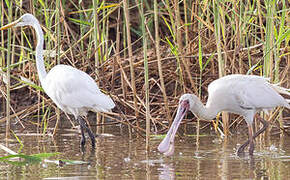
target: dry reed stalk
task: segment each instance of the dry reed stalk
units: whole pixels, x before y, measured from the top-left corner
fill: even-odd
[[[95,62],[95,68],[96,80],[97,80],[99,76],[99,72],[98,70],[100,65],[101,57],[101,50],[99,45],[101,44],[100,36],[99,21],[99,17],[97,11],[97,10],[99,6],[99,1],[97,0],[93,0],[93,36],[92,34],[93,42],[93,46],[96,50],[94,54]],[[96,113],[96,118],[97,124],[101,124],[101,120],[102,118],[100,114],[101,113]],[[99,125],[96,130],[97,134],[99,134],[101,133],[101,129]],[[98,81],[97,84],[99,85]]]
[[[135,75],[133,63],[134,63],[133,58],[133,54],[131,40],[131,34],[130,29],[131,25],[130,24],[129,7],[127,3],[127,0],[124,0],[123,3],[124,13],[125,17],[126,29],[127,39],[128,47],[128,51],[130,66],[131,85],[132,86],[133,98],[134,103],[135,113],[136,118],[138,118],[138,110],[137,99],[136,94],[137,96],[136,90],[135,79]],[[139,128],[139,123],[137,120],[137,125]]]
[[[120,6],[118,10],[117,23],[117,27],[116,44],[116,59],[117,65],[119,65],[121,64],[120,49],[121,42],[120,40],[120,36],[121,32],[120,29],[121,23],[120,25],[121,17],[121,8]],[[121,74],[121,82],[122,94],[124,99],[128,99],[127,98],[126,91],[127,93],[127,88],[124,77],[125,72],[123,71],[119,74]],[[131,139],[132,137],[132,131],[131,126],[128,125],[129,138]],[[112,90],[116,92],[114,89],[114,87],[113,85]],[[111,75],[114,77],[115,74],[113,74]],[[121,65],[120,67],[122,67]],[[125,112],[126,114],[126,111]]]
[[[186,0],[183,0],[184,8],[183,7],[184,19],[184,23],[185,39],[185,47],[187,47],[186,52],[190,52],[190,48],[188,48],[188,45],[190,41],[189,39],[189,35],[188,22],[188,21],[187,7],[188,7]]]
[[[61,33],[60,20],[60,16],[61,2],[60,0],[56,0],[56,8],[55,13],[56,11],[55,21],[56,27],[55,29],[57,37],[56,45],[57,49],[56,51],[57,53],[56,58],[57,64],[60,64],[61,62],[60,54],[61,50],[61,46],[60,48],[61,42]],[[61,113],[59,108],[57,106],[56,108],[56,124],[53,132],[53,136],[55,136],[60,119],[60,113]]]
[[[17,114],[13,107],[12,107],[10,103],[9,107],[13,114],[11,114],[8,118],[15,118],[17,122],[18,123],[23,127],[21,128],[25,128],[23,124]],[[3,99],[5,99],[7,102],[7,95],[0,87],[0,91],[2,95]],[[0,118],[0,122],[5,122],[7,121],[7,116],[1,119]]]
[[[221,22],[219,8],[220,10],[220,6],[219,2],[216,1],[214,2],[213,3],[214,16],[215,30],[216,44],[218,55],[218,65],[219,77],[221,77],[225,76],[225,65],[224,60],[222,56],[221,50],[222,46],[221,33],[221,25],[220,27]],[[229,118],[228,113],[222,112],[223,131],[224,131],[225,136],[228,136],[229,132]]]
[[[233,57],[233,63],[235,62],[237,57],[238,57],[239,67],[238,73],[242,73],[243,71],[242,60],[241,56],[238,56],[238,54],[240,51],[241,44],[240,40],[241,36],[240,25],[240,19],[238,15],[239,13],[239,9],[241,9],[237,7],[237,2],[234,2],[235,18],[235,23],[236,27],[235,36],[236,40],[235,47],[235,51]]]
[[[223,74],[225,77],[226,73],[228,64],[228,44],[226,36],[226,27],[225,12],[227,12],[227,9],[224,7],[227,6],[223,4],[219,4],[220,8],[219,18],[220,20],[220,27],[221,35],[220,44],[223,49],[223,50],[225,53],[223,55],[223,72],[224,70]]]
[[[7,43],[8,48],[6,49],[8,49],[7,53],[6,62],[7,69],[6,74],[6,111],[6,141],[8,144],[8,140],[10,137],[10,125],[11,121],[10,116],[10,99],[11,101],[10,92],[10,87],[11,83],[10,81],[11,73],[10,64],[12,60],[13,62],[14,57],[13,57],[15,52],[14,51],[15,49],[13,45],[12,50],[11,52],[11,42],[12,41],[14,42],[15,42],[15,35],[11,41],[11,30],[9,28],[8,33],[8,40],[7,38],[8,44]],[[12,18],[13,17],[12,6],[12,2],[10,2],[8,9],[8,16]],[[8,18],[10,23],[14,20],[9,18]]]
[[[272,47],[273,49],[274,41],[274,34],[273,32],[275,28],[274,27],[274,22],[275,6],[275,2],[273,1],[267,1],[265,4],[267,13],[266,14],[266,28],[265,35],[264,54],[263,74],[265,77],[269,77],[272,81],[273,79],[273,74],[274,66],[273,68],[274,62],[273,63],[274,58],[274,53]],[[266,129],[264,136],[266,137],[268,135],[272,128],[272,126],[270,126],[270,127]],[[268,119],[272,116],[272,112],[268,115],[262,112],[261,114],[267,119]]]
[[[0,23],[1,25],[4,24],[4,4],[3,0],[1,1],[0,16]],[[4,67],[5,61],[5,55],[4,51],[1,51],[1,57],[0,66],[1,68]],[[2,31],[0,32],[1,36],[1,40],[0,38],[1,43],[1,47],[4,47],[4,41],[5,43],[4,36],[4,32]],[[5,105],[1,103],[0,106],[4,105],[3,106],[3,109]],[[0,76],[1,80],[3,79],[2,76]],[[2,83],[0,83],[0,86],[2,86]]]
[[[259,19],[260,31],[261,37],[261,41],[264,42],[265,40],[264,35],[263,22],[262,18],[263,16],[261,8],[261,4],[260,0],[255,1],[257,2],[258,15]]]
[[[173,1],[175,2],[174,7],[175,5],[176,28],[176,37],[178,48],[178,53],[181,54],[183,53],[183,46],[181,30],[181,19],[180,14],[179,1],[177,0]],[[196,87],[191,74],[188,61],[185,61],[185,60],[182,55],[180,58],[180,59],[185,68],[186,73],[193,89],[197,92],[197,87]],[[184,91],[185,93],[184,85],[183,86]],[[182,84],[184,84],[185,83],[183,81]]]
[[[158,16],[159,18],[158,11],[158,7],[157,0],[154,0],[154,15],[155,33],[155,42],[156,54],[158,65],[158,72],[160,80],[162,94],[163,94],[165,109],[167,119],[170,120],[172,119],[170,115],[170,113],[168,105],[168,100],[166,92],[166,88],[165,87],[163,73],[161,60],[160,43],[159,29],[159,25]]]
[[[149,88],[149,76],[147,53],[147,39],[145,27],[147,23],[146,20],[144,10],[144,1],[142,0],[140,0],[140,4],[138,7],[140,11],[141,19],[141,24],[143,44],[143,51],[144,65],[144,69],[145,91],[145,98],[146,122],[146,151],[149,152],[150,146],[150,114],[149,93],[150,89]]]
[[[60,22],[64,23],[63,24],[64,29],[65,33],[64,37],[66,37],[67,43],[67,44],[71,44],[72,42],[70,38],[72,38],[74,42],[75,40],[76,42],[76,38],[72,32],[72,31],[67,22],[65,19],[65,14],[64,10],[62,6],[62,3],[60,3],[60,7],[61,15]],[[78,52],[80,52],[82,56],[81,60],[83,64],[84,63],[84,59],[85,55],[84,55],[82,50],[81,49],[80,45],[77,44],[77,46],[79,50]],[[75,57],[72,49],[70,49],[70,58],[72,62],[77,61],[74,59]]]

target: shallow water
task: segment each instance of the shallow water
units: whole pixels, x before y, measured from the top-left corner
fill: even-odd
[[[188,136],[181,138],[177,137],[175,144],[175,154],[171,157],[166,157],[159,153],[156,149],[161,140],[153,137],[151,143],[152,150],[147,155],[145,151],[145,142],[142,138],[129,140],[127,133],[121,135],[119,126],[113,127],[106,127],[104,132],[110,134],[97,138],[96,149],[92,152],[88,142],[84,155],[80,151],[79,143],[80,137],[78,133],[69,128],[57,132],[58,136],[53,139],[47,136],[43,137],[39,136],[29,136],[19,133],[18,134],[25,146],[19,151],[25,154],[29,154],[49,152],[60,152],[61,154],[48,159],[58,159],[81,160],[89,163],[78,165],[67,165],[59,166],[53,163],[45,163],[23,166],[20,167],[0,162],[0,175],[1,179],[105,179],[158,179],[162,180],[177,179],[290,179],[290,144],[289,137],[279,138],[272,138],[266,141],[257,141],[254,157],[250,158],[246,153],[244,157],[239,157],[234,154],[239,142],[244,142],[247,137],[239,136],[235,136],[231,137],[227,140],[222,140],[212,135],[204,135],[199,138],[199,143],[196,143],[196,136]],[[18,153],[20,147],[19,143],[15,142],[9,142],[9,148]],[[5,145],[3,132],[1,135],[1,143]],[[0,156],[8,155],[2,150],[0,150]]]

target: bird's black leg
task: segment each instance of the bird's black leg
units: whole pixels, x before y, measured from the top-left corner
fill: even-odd
[[[237,154],[240,155],[244,153],[244,150],[247,145],[250,144],[250,150],[249,150],[250,152],[254,150],[253,137],[252,125],[248,125],[248,129],[249,133],[248,131],[249,136],[248,140],[238,148]]]
[[[85,130],[87,131],[89,136],[91,140],[92,146],[92,148],[95,148],[95,136],[92,132],[91,130],[87,125],[87,124],[84,119],[81,118],[83,117],[79,117],[79,122],[81,127],[82,133],[83,138],[84,138],[83,133],[83,129],[87,129]],[[85,140],[84,141],[85,143]],[[82,141],[81,142],[82,144]]]
[[[262,118],[258,116],[257,115],[257,120],[258,118],[263,125],[263,127],[256,132],[253,136],[253,140],[254,139],[266,130],[269,125],[269,123],[265,120]],[[244,152],[244,148],[250,143],[250,140],[247,140],[244,144],[240,146],[237,152],[238,155]]]
[[[249,135],[249,142],[250,140],[249,145],[249,155],[251,155],[252,157],[254,150],[254,143],[253,132],[253,128],[252,124],[250,125],[248,125]]]
[[[82,134],[81,140],[81,144],[80,142],[81,146],[81,147],[85,147],[84,146],[86,142],[86,139],[84,133],[84,128],[85,128],[84,124],[84,120],[80,117],[76,118],[78,119],[80,125],[81,131],[81,136]]]
[[[87,127],[87,131],[91,140],[93,150],[95,147],[95,143],[96,139],[95,141],[95,135],[94,135],[89,127]]]
[[[266,130],[269,125],[269,123],[265,120],[262,118],[258,116],[257,115],[257,120],[258,118],[263,125],[263,127],[256,132],[253,137],[254,139]]]
[[[245,147],[249,144],[250,141],[248,140],[238,148],[237,153],[239,155],[243,154],[244,152]]]

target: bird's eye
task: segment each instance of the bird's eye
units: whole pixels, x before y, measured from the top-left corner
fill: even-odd
[[[189,106],[189,100],[181,100],[180,103],[182,105]]]

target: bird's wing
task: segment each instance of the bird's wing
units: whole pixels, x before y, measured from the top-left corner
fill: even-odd
[[[58,65],[53,68],[48,74],[46,78],[45,84],[45,88],[46,92],[52,99],[57,105],[65,107],[74,108],[88,108],[95,109],[98,111],[107,111],[113,108],[115,104],[110,97],[102,93],[93,79],[87,74],[81,71],[70,66]]]
[[[69,106],[71,108],[85,108],[99,112],[107,112],[113,108],[114,108],[115,104],[114,103],[110,97],[102,93],[93,93],[84,88],[80,88],[79,91],[73,91],[70,93],[65,94],[61,96],[61,102],[67,106]]]
[[[233,87],[231,91],[236,98],[242,108],[257,109],[271,109],[277,106],[279,106],[284,105],[285,101],[283,97],[277,92],[276,92],[272,86],[266,79],[256,78],[250,78],[246,79],[242,79],[239,81],[235,82]]]

